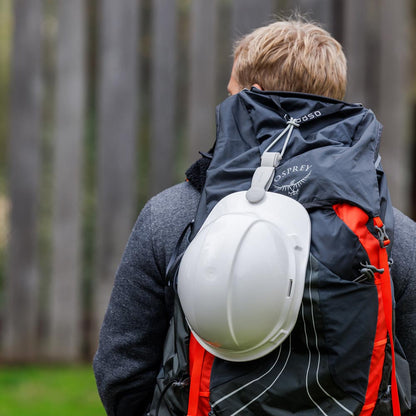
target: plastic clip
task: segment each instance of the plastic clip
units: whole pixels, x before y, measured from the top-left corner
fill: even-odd
[[[264,152],[261,158],[261,165],[256,169],[252,179],[251,188],[247,191],[246,196],[247,200],[251,203],[256,203],[261,201],[264,197],[266,192],[270,187],[273,180],[274,179],[275,169],[279,164],[281,159],[281,154],[277,152]]]
[[[355,279],[352,281],[359,283],[375,280],[374,279],[376,273],[380,274],[384,273],[384,269],[382,268],[377,268],[374,266],[370,264],[366,263],[361,263],[359,264],[363,267],[360,270],[361,275],[359,276]]]
[[[388,236],[386,231],[385,226],[382,221],[379,217],[375,217],[374,220],[374,224],[375,228],[377,231],[378,238],[380,245],[381,249],[386,247],[390,244],[390,240]]]

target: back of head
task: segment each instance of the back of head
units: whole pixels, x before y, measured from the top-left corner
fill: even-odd
[[[245,36],[236,43],[234,51],[234,62],[233,75],[241,87],[248,88],[257,83],[265,90],[271,90],[301,92],[326,96],[337,99],[344,99],[346,87],[346,60],[340,44],[326,31],[317,25],[299,20],[289,20],[287,21],[279,21],[257,29]]]

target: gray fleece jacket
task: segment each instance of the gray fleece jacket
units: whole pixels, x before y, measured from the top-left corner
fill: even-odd
[[[124,416],[144,414],[152,396],[162,356],[163,344],[171,314],[169,303],[165,300],[164,274],[167,264],[181,232],[193,218],[200,196],[199,192],[188,183],[184,182],[166,190],[151,199],[141,212],[133,229],[116,275],[114,286],[106,315],[102,326],[98,350],[94,359],[94,368],[98,389],[108,416]],[[398,337],[410,363],[412,380],[412,416],[416,414],[416,224],[398,210],[394,210],[395,232],[392,256],[394,262],[392,268],[396,300],[396,329]]]

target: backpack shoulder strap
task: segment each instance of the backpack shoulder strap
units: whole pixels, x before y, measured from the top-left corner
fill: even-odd
[[[369,221],[369,217],[364,211],[357,207],[344,203],[340,203],[333,207],[338,216],[357,236],[368,254],[372,267],[374,265],[376,286],[378,292],[379,302],[378,320],[372,358],[371,361],[369,379],[365,400],[360,416],[368,416],[372,414],[377,400],[382,373],[379,367],[383,363],[384,359],[380,359],[379,355],[384,353],[384,346],[388,338],[390,343],[392,354],[391,387],[393,414],[395,416],[401,416],[396,374],[393,329],[393,300],[389,267],[388,256],[386,248],[390,243],[387,235],[384,230],[384,225],[380,217],[373,218],[373,224],[378,234],[378,239],[368,230],[367,225]]]

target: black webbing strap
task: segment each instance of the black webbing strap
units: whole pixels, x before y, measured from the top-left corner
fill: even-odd
[[[179,264],[182,258],[184,251],[180,253],[181,247],[186,235],[188,234],[188,244],[189,242],[189,236],[192,230],[194,224],[194,220],[190,221],[182,232],[178,240],[170,258],[166,269],[165,278],[165,285],[170,286],[176,291],[176,281],[178,269]]]

